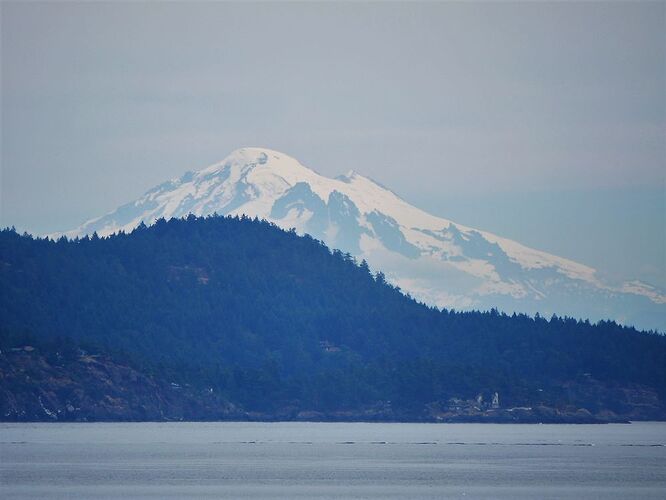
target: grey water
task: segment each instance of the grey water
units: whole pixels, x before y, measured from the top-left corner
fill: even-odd
[[[525,498],[666,498],[666,423],[635,423],[628,425],[403,424],[349,423],[182,423],[84,423],[0,424],[0,495],[3,499],[208,498],[252,499],[273,498],[297,499],[474,498],[514,499]]]

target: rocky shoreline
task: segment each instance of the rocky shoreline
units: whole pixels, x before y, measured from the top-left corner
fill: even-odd
[[[248,411],[226,400],[210,388],[198,388],[160,380],[113,360],[108,356],[79,353],[69,359],[43,354],[28,345],[0,353],[0,421],[9,422],[168,421],[264,421],[374,422],[489,423],[570,423],[574,424],[619,423],[641,420],[666,420],[666,411],[654,390],[641,386],[607,387],[590,380],[585,383],[572,382],[567,389],[569,404],[557,406],[541,403],[531,406],[501,407],[496,393],[486,402],[481,395],[469,400],[454,398],[444,402],[433,402],[424,408],[408,411],[392,408],[390,402],[380,402],[368,407],[325,411],[301,408],[296,401],[269,412]],[[607,408],[602,402],[615,397],[615,410]]]

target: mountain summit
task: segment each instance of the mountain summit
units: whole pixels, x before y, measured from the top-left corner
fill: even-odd
[[[297,232],[310,234],[328,245],[366,260],[374,269],[383,271],[391,281],[416,298],[437,306],[460,309],[488,309],[495,307],[506,311],[566,315],[594,319],[609,318],[643,328],[666,330],[666,293],[642,282],[634,281],[615,286],[603,282],[594,268],[524,246],[510,240],[431,215],[411,205],[390,190],[352,170],[334,179],[324,177],[285,154],[264,148],[243,148],[233,152],[221,162],[158,185],[138,199],[64,234],[70,238],[96,232],[102,237],[119,231],[130,231],[141,223],[152,224],[156,219],[210,214],[241,215],[266,219],[285,229],[295,228]]]

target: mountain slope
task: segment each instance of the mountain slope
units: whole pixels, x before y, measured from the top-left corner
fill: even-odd
[[[92,234],[107,235],[120,230],[129,231],[141,223],[152,224],[156,219],[211,214],[234,215],[243,214],[268,220],[286,229],[294,227],[300,234],[307,233],[331,246],[367,260],[374,269],[382,270],[390,280],[415,297],[437,306],[461,309],[488,309],[498,306],[501,310],[533,313],[569,315],[594,319],[608,318],[645,328],[666,329],[666,292],[637,281],[614,286],[602,282],[593,268],[531,248],[484,231],[475,230],[429,214],[411,205],[383,186],[353,171],[333,179],[322,176],[282,153],[261,148],[245,148],[236,151],[221,162],[199,171],[191,172],[153,188],[140,198],[65,234],[71,237]]]
[[[153,387],[161,395],[145,414],[183,415],[184,398],[167,398],[172,383],[185,389],[202,411],[187,418],[225,418],[234,407],[248,418],[289,419],[571,421],[666,418],[666,337],[603,322],[596,325],[571,319],[503,315],[494,310],[487,313],[442,311],[419,304],[387,284],[381,274],[372,276],[367,266],[308,237],[281,230],[271,223],[242,218],[189,217],[139,227],[130,234],[57,241],[30,238],[9,230],[0,231],[0,389],[11,419],[28,413],[51,419],[41,406],[64,418],[143,418],[136,408]],[[108,396],[117,401],[100,414],[92,410]],[[76,355],[77,347],[97,356],[100,364]],[[74,415],[67,407],[87,405],[90,411]],[[78,393],[89,386],[93,393]],[[499,408],[492,403],[498,393]]]

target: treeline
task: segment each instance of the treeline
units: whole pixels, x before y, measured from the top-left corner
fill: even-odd
[[[48,240],[6,229],[0,232],[0,350],[30,343],[46,345],[49,350],[95,350],[121,357],[141,370],[178,383],[211,388],[246,409],[264,411],[288,405],[311,409],[352,408],[387,401],[396,408],[417,409],[428,403],[498,391],[508,406],[563,399],[562,382],[588,377],[609,384],[641,384],[655,389],[666,400],[666,337],[655,332],[641,332],[610,322],[591,323],[570,318],[546,318],[488,312],[457,312],[423,306],[386,282],[382,273],[373,274],[365,262],[358,263],[348,254],[332,251],[316,239],[281,230],[271,223],[247,218],[192,217],[157,221],[154,225],[107,237]]]

